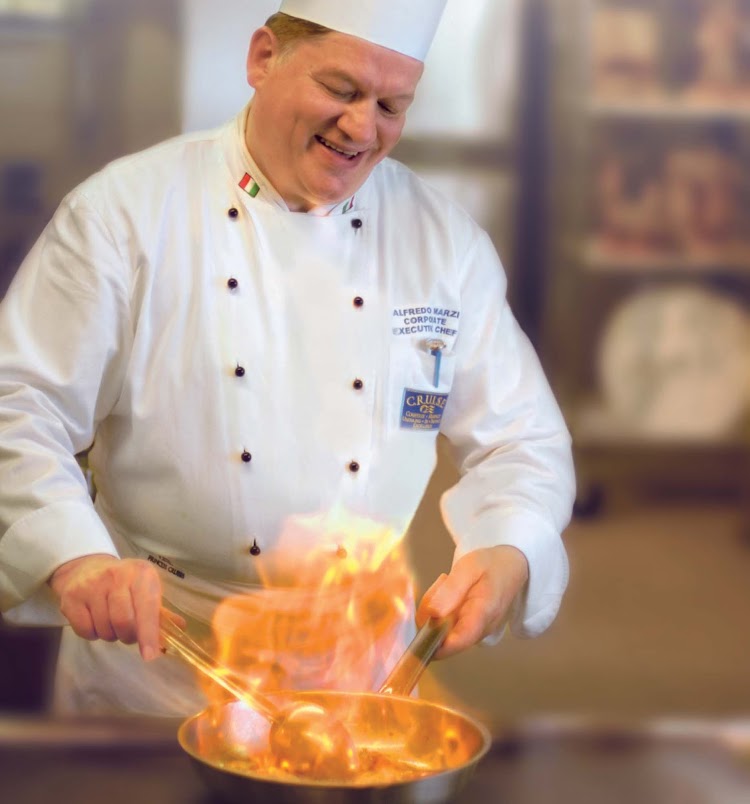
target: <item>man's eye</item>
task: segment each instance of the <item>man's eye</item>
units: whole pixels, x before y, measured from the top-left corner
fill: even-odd
[[[379,105],[382,111],[388,115],[394,115],[398,114],[398,110],[388,104],[383,102],[379,102]]]
[[[329,86],[324,85],[327,91],[332,95],[337,98],[346,99],[352,97],[352,91],[348,89],[341,89]]]

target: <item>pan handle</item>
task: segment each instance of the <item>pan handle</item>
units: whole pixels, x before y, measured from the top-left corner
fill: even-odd
[[[442,643],[450,630],[452,625],[452,618],[447,618],[440,620],[433,618],[428,618],[384,682],[378,693],[402,696],[408,696],[413,689],[435,653]]]

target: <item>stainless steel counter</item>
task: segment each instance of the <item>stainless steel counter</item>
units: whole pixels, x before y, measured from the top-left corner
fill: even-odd
[[[500,730],[491,750],[456,804],[710,804],[747,804],[750,800],[750,728],[740,724],[672,721],[645,725],[595,724],[578,721],[552,721],[522,724]],[[216,800],[204,787],[175,740],[178,722],[140,719],[61,721],[0,718],[0,800],[9,804],[215,804]]]

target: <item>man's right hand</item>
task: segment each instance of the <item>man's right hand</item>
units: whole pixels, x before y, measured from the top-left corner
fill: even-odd
[[[104,554],[95,554],[72,560],[58,567],[47,582],[58,598],[61,612],[67,618],[75,633],[86,640],[102,639],[109,642],[120,641],[127,644],[138,643],[141,655],[148,662],[159,656],[160,643],[159,633],[162,593],[161,582],[156,568],[148,562],[138,559],[120,559]]]

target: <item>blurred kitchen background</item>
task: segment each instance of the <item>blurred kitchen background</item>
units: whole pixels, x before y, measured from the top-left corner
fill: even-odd
[[[427,688],[496,722],[553,715],[589,715],[606,718],[671,716],[750,718],[750,453],[748,440],[749,358],[750,0],[450,0],[397,156],[465,206],[491,234],[508,270],[513,309],[540,354],[574,435],[579,482],[576,515],[565,537],[571,561],[571,583],[557,622],[537,641],[506,640],[436,665]],[[250,34],[278,5],[270,0],[0,0],[0,295],[65,192],[109,160],[181,132],[219,125],[249,99],[243,65]],[[54,630],[14,629],[0,624],[0,711],[44,711],[57,635]],[[421,588],[450,565],[451,545],[437,513],[438,495],[456,476],[443,457],[409,536]]]

